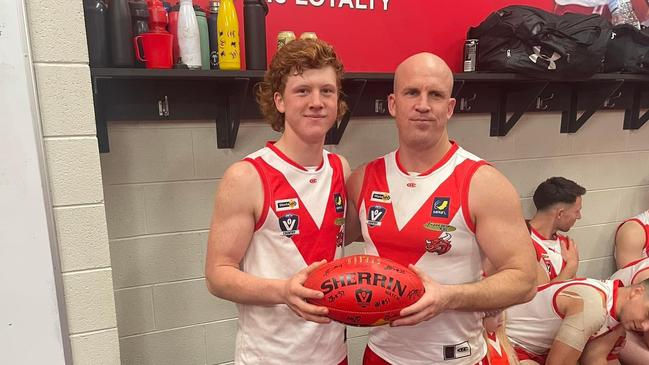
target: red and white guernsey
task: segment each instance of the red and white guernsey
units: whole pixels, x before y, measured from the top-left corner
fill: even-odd
[[[566,264],[561,255],[561,241],[568,241],[567,237],[557,234],[555,239],[547,239],[532,227],[530,225],[530,233],[536,252],[538,261],[543,264],[543,266],[550,280],[555,279],[559,274]]]
[[[645,257],[645,258],[632,262],[628,264],[624,267],[613,274],[610,278],[610,280],[620,280],[625,286],[629,286],[635,284],[637,276],[641,273],[649,270],[649,257]]]
[[[617,300],[617,288],[624,285],[618,280],[610,280],[604,281],[593,279],[575,279],[571,280],[551,283],[538,287],[536,296],[529,302],[511,307],[507,309],[506,324],[506,334],[515,347],[519,347],[529,353],[537,355],[543,355],[547,354],[554,340],[564,317],[558,313],[556,298],[560,290],[564,289],[569,290],[569,286],[582,285],[593,287],[603,293],[606,298],[606,309],[608,314],[604,324],[590,339],[604,335],[621,325],[615,315],[615,307]]]
[[[420,174],[409,174],[398,162],[398,151],[389,154],[366,165],[363,185],[358,202],[359,215],[367,253],[389,258],[405,265],[414,264],[442,284],[461,284],[479,281],[481,277],[482,254],[475,238],[474,227],[468,208],[468,190],[470,180],[477,168],[486,163],[453,143],[451,148],[439,162],[429,170]],[[431,319],[410,327],[394,327],[384,326],[371,329],[368,341],[369,348],[382,358],[392,364],[424,365],[439,364],[476,364],[485,356],[486,346],[483,337],[482,312],[446,311]]]
[[[643,212],[634,217],[624,221],[618,227],[618,231],[621,225],[629,221],[635,221],[640,224],[643,228],[645,233],[645,237],[644,248],[642,252],[642,257],[649,257],[649,210],[644,212]]]
[[[266,147],[248,156],[245,160],[252,163],[260,175],[264,188],[264,207],[247,251],[241,263],[243,271],[259,277],[277,279],[287,279],[310,264],[325,259],[332,260],[341,256],[344,239],[344,220],[346,205],[346,197],[342,164],[338,155],[323,151],[323,164],[315,169],[307,169],[292,161],[270,143]],[[239,315],[235,357],[235,364],[276,365],[297,364],[301,365],[313,363],[314,359],[321,365],[337,365],[347,356],[344,338],[344,326],[334,322],[324,325],[306,321],[291,311],[286,305],[264,306],[238,304]]]

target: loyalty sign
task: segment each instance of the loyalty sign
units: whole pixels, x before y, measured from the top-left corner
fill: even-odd
[[[269,0],[268,3],[286,4],[289,1],[299,6],[327,7],[334,8],[344,8],[360,10],[373,10],[377,9],[379,10],[388,11],[390,0]]]

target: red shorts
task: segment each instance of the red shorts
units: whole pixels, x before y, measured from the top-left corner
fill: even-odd
[[[523,348],[514,345],[514,349],[516,353],[518,360],[532,360],[536,362],[541,365],[544,365],[547,359],[547,355],[540,355],[534,354],[523,349]]]
[[[363,365],[392,365],[381,358],[370,349],[369,346],[366,346],[363,359]],[[475,365],[489,365],[487,356]]]

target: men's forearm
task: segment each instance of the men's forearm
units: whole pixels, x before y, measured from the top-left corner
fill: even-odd
[[[505,269],[478,282],[467,284],[445,286],[451,293],[449,297],[448,309],[474,311],[482,311],[506,308],[513,305],[527,302],[533,298],[536,292],[535,277],[523,271],[514,269]]]
[[[211,269],[206,278],[208,288],[211,293],[217,297],[241,304],[262,305],[275,305],[284,303],[282,295],[284,288],[285,280],[260,278],[241,271],[237,268],[229,266],[219,266]]]

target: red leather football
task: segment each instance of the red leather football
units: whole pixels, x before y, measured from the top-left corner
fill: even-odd
[[[341,258],[325,264],[312,272],[304,283],[305,287],[322,291],[325,296],[321,299],[308,299],[310,303],[329,308],[328,317],[339,322],[355,326],[376,326],[386,324],[398,318],[401,310],[419,300],[424,292],[424,287],[420,278],[411,270],[389,259],[368,255],[358,255]]]

